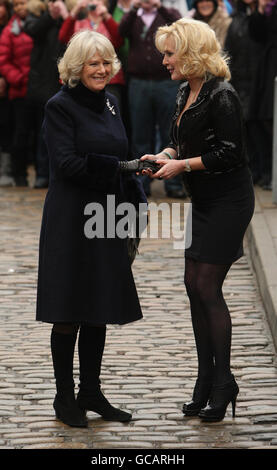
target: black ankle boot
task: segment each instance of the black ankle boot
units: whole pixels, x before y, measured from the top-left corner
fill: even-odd
[[[63,423],[73,427],[87,427],[86,413],[78,407],[75,397],[73,392],[70,392],[61,396],[57,394],[54,401],[53,405],[57,418],[63,422]]]
[[[232,413],[233,419],[235,416],[235,409],[237,396],[239,392],[239,388],[232,374],[232,379],[228,382],[224,384],[220,385],[216,385],[212,387],[212,389],[208,404],[206,407],[199,412],[199,416],[203,421],[210,422],[214,422],[223,420],[225,416],[228,405],[232,402]]]
[[[126,422],[131,420],[132,416],[131,414],[114,407],[108,401],[103,394],[100,388],[98,390],[92,391],[89,396],[82,395],[80,391],[77,397],[77,403],[79,408],[85,411],[87,410],[92,411],[101,415],[104,420],[113,421]]]
[[[193,392],[192,401],[188,402],[183,405],[183,412],[185,416],[197,416],[201,409],[207,404],[212,387],[212,381],[206,382],[197,379]]]

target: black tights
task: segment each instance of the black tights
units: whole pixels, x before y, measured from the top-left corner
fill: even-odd
[[[74,390],[73,369],[73,363],[74,353],[78,330],[80,329],[79,333],[78,348],[80,368],[80,380],[82,383],[82,388],[85,390],[99,387],[100,381],[100,375],[102,358],[104,350],[106,333],[106,325],[81,325],[70,323],[54,323],[51,335],[51,347],[57,390],[60,395]]]
[[[192,322],[196,345],[198,358],[198,376],[200,380],[207,381],[212,381],[217,384],[220,384],[230,380],[230,358],[232,327],[229,311],[223,296],[222,289],[224,280],[232,264],[224,265],[218,265],[198,262],[187,258],[185,261],[185,284],[190,302]]]
[[[56,333],[68,335],[73,335],[77,334],[80,326],[79,324],[71,323],[54,323],[53,326],[52,331]],[[89,326],[84,326],[84,328],[95,328],[93,327],[99,328],[105,328],[105,325],[87,325]]]

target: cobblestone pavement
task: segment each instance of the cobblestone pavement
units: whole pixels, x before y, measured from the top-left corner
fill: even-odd
[[[122,327],[109,325],[102,371],[103,389],[111,402],[133,412],[133,421],[128,424],[105,422],[97,414],[89,413],[89,429],[71,428],[55,420],[52,405],[55,390],[49,344],[50,326],[34,321],[35,313],[38,244],[42,208],[45,191],[25,188],[0,189],[0,428],[0,449],[139,449],[234,448],[277,448],[277,370],[274,361],[275,352],[256,284],[247,254],[233,266],[226,280],[224,290],[233,320],[232,367],[240,387],[236,418],[232,420],[230,406],[222,423],[204,424],[197,418],[184,418],[181,411],[183,402],[190,398],[196,375],[196,357],[188,304],[183,283],[184,258],[181,250],[173,250],[171,240],[144,240],[133,268],[145,319]],[[78,383],[78,364],[75,356],[76,383]]]

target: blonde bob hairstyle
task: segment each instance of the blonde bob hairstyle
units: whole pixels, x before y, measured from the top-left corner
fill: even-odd
[[[186,79],[194,77],[202,77],[207,80],[210,74],[230,80],[231,76],[228,64],[228,58],[223,53],[219,42],[216,37],[215,33],[208,24],[201,21],[195,20],[188,18],[182,18],[169,26],[163,26],[159,28],[156,34],[155,41],[156,47],[160,52],[164,53],[166,49],[166,42],[169,38],[173,40],[173,45],[177,58],[177,67],[181,75]]]
[[[104,59],[111,63],[111,73],[110,80],[119,70],[121,65],[118,59],[113,46],[107,37],[101,34],[90,30],[83,30],[73,35],[68,45],[63,57],[59,60],[58,67],[61,81],[65,84],[72,88],[76,86],[80,80],[80,77],[84,64],[92,58],[97,52]]]

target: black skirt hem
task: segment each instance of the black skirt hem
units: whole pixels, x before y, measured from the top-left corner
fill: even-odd
[[[39,322],[51,324],[58,323],[62,324],[62,323],[66,324],[70,323],[82,326],[83,325],[123,325],[137,321],[143,319],[143,315],[140,316],[140,317],[122,322],[116,321],[105,321],[101,322],[99,321],[83,321],[68,319],[70,320],[44,320],[37,318],[35,320]]]
[[[198,255],[191,253],[185,253],[185,259],[192,259],[198,262],[210,264],[221,265],[226,265],[230,264],[230,265],[234,263],[239,259],[244,256],[244,251],[237,256],[235,258],[222,260],[222,259],[219,260],[211,259],[207,257],[202,257],[199,255]]]

